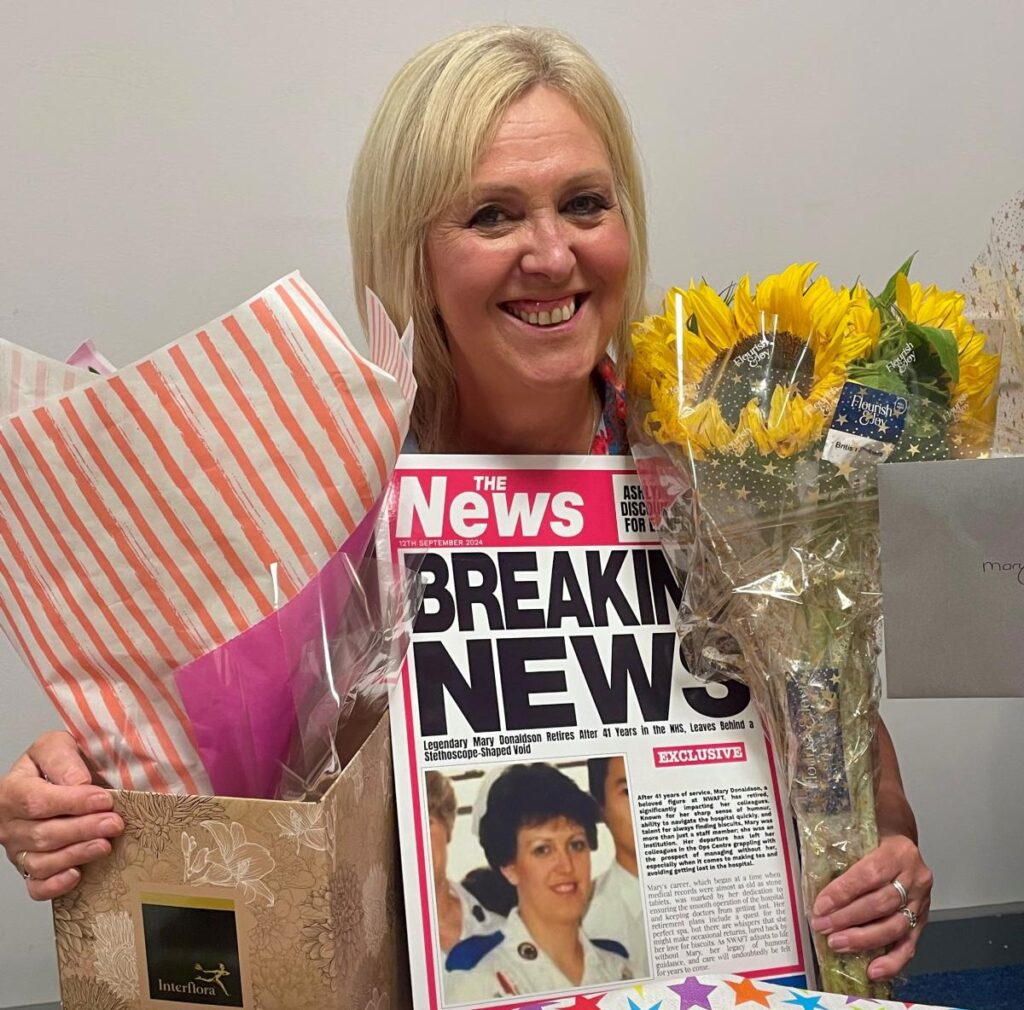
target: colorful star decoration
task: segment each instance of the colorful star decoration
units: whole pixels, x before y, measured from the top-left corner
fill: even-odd
[[[744,978],[737,983],[726,978],[725,983],[735,992],[735,1000],[737,1007],[742,1003],[751,1002],[766,1007],[770,1006],[769,999],[771,992],[767,990],[758,989],[750,979]]]
[[[628,998],[629,1010],[660,1010],[663,1001],[660,1000],[656,1003],[649,1006],[641,1006],[635,1002],[632,998]]]
[[[680,1010],[691,1010],[694,1006],[703,1010],[712,1010],[708,997],[718,987],[701,983],[695,976],[688,976],[683,983],[671,985],[667,987],[680,998]]]
[[[798,1007],[802,1010],[821,1010],[820,996],[804,991],[791,990],[790,991],[793,998],[784,1002]]]
[[[605,994],[600,992],[599,994],[583,995],[576,995],[576,1000],[568,1010],[601,1010],[600,1001]]]

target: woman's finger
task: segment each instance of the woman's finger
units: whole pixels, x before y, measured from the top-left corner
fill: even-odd
[[[880,949],[895,944],[904,939],[911,930],[910,919],[900,911],[882,919],[879,919],[862,926],[850,927],[831,934],[828,938],[828,946],[838,953],[856,953]]]
[[[878,890],[895,876],[897,868],[892,860],[876,849],[860,860],[829,884],[819,893],[812,910],[814,916],[818,917],[832,915],[837,910],[845,907],[864,896]]]
[[[883,980],[890,979],[903,972],[906,966],[915,955],[921,932],[927,920],[930,903],[926,903],[919,914],[917,927],[909,930],[905,936],[894,944],[891,949],[871,962],[868,967],[869,977],[873,980]]]
[[[42,820],[15,820],[7,823],[3,843],[8,853],[26,851],[33,853],[52,852],[95,839],[108,839],[116,837],[123,833],[124,825],[122,818],[114,812],[73,817],[55,817]]]
[[[858,926],[888,917],[898,910],[902,902],[902,897],[896,888],[889,882],[868,894],[856,899],[826,916],[812,916],[810,920],[811,928],[817,932],[827,935],[852,926]]]
[[[109,793],[100,787],[91,785],[54,785],[39,777],[38,773],[30,774],[16,764],[11,772],[0,781],[0,819],[42,820],[62,816],[74,816],[112,810],[112,799]]]
[[[67,870],[104,858],[111,853],[111,845],[108,840],[100,838],[93,839],[64,847],[54,852],[26,852],[17,863],[18,869],[27,874],[30,881],[41,881],[63,873]]]
[[[81,880],[81,871],[76,868],[72,868],[42,880],[35,880],[31,879],[26,881],[27,889],[30,897],[37,901],[49,901],[68,893],[76,887]]]
[[[27,757],[34,763],[40,774],[54,784],[69,786],[90,784],[93,778],[72,737],[67,732],[50,732],[39,737],[30,747],[27,752]]]

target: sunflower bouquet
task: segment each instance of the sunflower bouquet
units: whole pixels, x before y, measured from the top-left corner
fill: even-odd
[[[876,666],[880,618],[877,462],[981,455],[991,442],[999,361],[963,314],[963,296],[910,282],[908,260],[877,297],[860,285],[835,288],[826,276],[812,280],[815,263],[796,264],[753,285],[747,276],[721,295],[704,282],[667,292],[663,313],[634,324],[628,377],[631,441],[653,521],[685,591],[676,624],[691,671],[706,679],[734,678],[747,683],[765,719],[785,775],[801,841],[804,901],[809,909],[822,888],[878,844],[875,816],[875,746],[879,688]],[[824,989],[882,999],[887,988],[867,978],[868,955],[836,954],[817,937]]]

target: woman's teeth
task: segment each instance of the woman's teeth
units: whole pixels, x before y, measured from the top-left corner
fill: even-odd
[[[532,325],[545,326],[557,325],[570,319],[576,312],[576,300],[572,298],[550,310],[536,312],[521,310],[512,306],[508,306],[508,311],[521,320]]]

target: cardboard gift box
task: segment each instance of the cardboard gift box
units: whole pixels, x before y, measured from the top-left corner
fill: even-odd
[[[319,802],[296,802],[114,791],[115,808],[127,824],[110,857],[86,867],[80,887],[53,904],[62,1003],[65,1010],[179,1010],[191,1007],[239,1007],[263,1010],[399,1010],[410,1005],[407,958],[402,927],[389,727],[386,716],[379,721]]]

